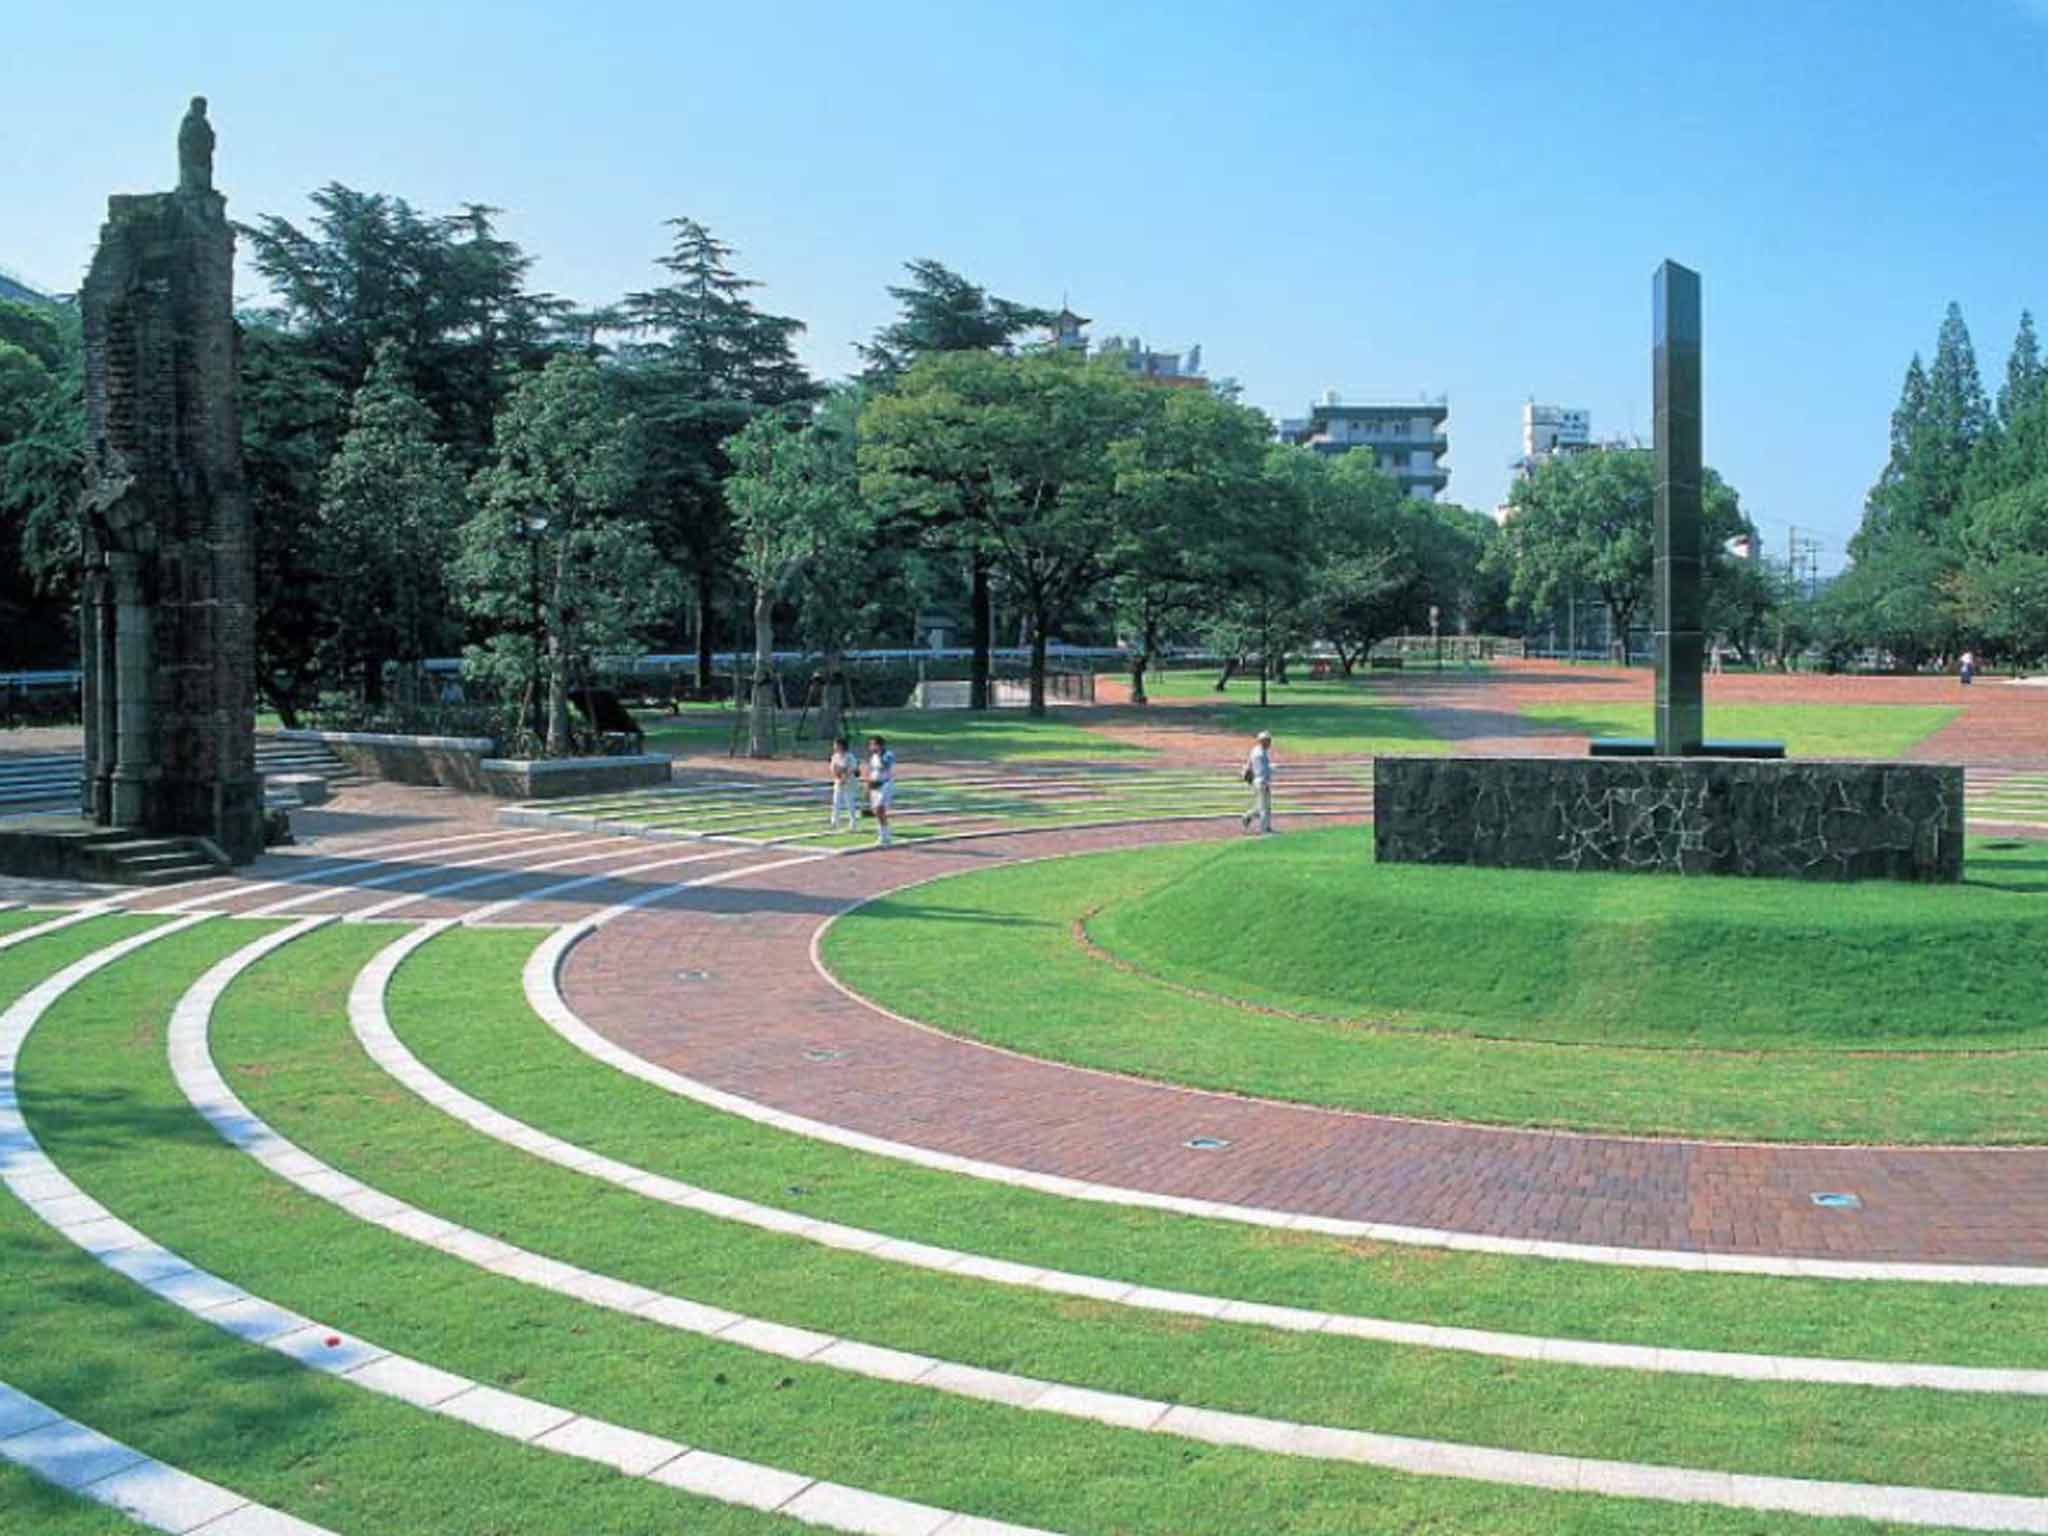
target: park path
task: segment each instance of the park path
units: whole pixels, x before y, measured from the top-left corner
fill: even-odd
[[[114,899],[132,910],[191,905],[217,910],[455,917],[516,896],[551,892],[516,911],[521,922],[571,923],[619,901],[657,897],[576,945],[564,970],[566,995],[594,1028],[658,1064],[771,1107],[917,1147],[1107,1185],[1289,1212],[1509,1238],[1695,1252],[1993,1264],[2048,1263],[2048,1151],[1758,1147],[1520,1132],[1414,1122],[1208,1094],[1016,1057],[902,1022],[844,995],[808,963],[817,929],[856,901],[933,876],[1023,859],[1222,835],[1227,821],[1032,833],[795,862],[788,851],[557,834],[496,826],[493,803],[445,792],[369,783],[293,820],[310,846],[271,853],[235,876],[150,893],[9,884],[0,900]],[[1913,754],[1999,766],[2048,761],[2048,691],[1981,683],[1965,697],[1951,679],[1712,678],[1709,697],[1877,703],[1963,702],[1963,714]],[[1583,751],[1578,739],[1535,737],[1516,711],[1529,699],[1626,699],[1647,691],[1648,675],[1522,663],[1476,677],[1418,674],[1386,679],[1388,700],[1419,710],[1463,751]],[[1863,1200],[1855,1213],[1814,1207],[1813,1193],[1841,1191]],[[667,886],[716,871],[726,883],[672,893]],[[1194,730],[1179,742],[1204,756],[1224,743]],[[1170,704],[1139,726],[1176,734]],[[694,764],[688,777],[734,773],[724,761]],[[1197,1136],[1229,1142],[1217,1152],[1186,1147]],[[962,934],[962,964],[972,964],[972,934]]]
[[[2009,1265],[2048,1263],[2048,1149],[1913,1149],[1759,1146],[1508,1131],[1340,1112],[1205,1093],[1019,1057],[904,1022],[843,993],[806,961],[812,936],[831,916],[872,895],[945,874],[1033,858],[1220,835],[1213,824],[1040,833],[801,863],[665,899],[614,920],[571,950],[563,972],[568,1003],[599,1033],[656,1064],[777,1110],[928,1150],[1075,1180],[1270,1210],[1516,1239],[1701,1253]],[[1861,1211],[1816,1207],[1819,1192],[1857,1194]],[[1221,1151],[1188,1148],[1198,1136],[1228,1142]],[[971,964],[971,935],[963,935],[962,964]]]

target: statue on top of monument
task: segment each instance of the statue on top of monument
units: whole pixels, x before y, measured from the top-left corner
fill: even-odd
[[[215,135],[206,118],[207,104],[205,97],[195,96],[181,124],[178,137],[179,171],[179,190],[186,192],[210,192],[212,188],[212,171]]]

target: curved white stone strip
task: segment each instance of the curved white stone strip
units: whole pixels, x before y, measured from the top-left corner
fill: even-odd
[[[621,839],[608,835],[597,840],[604,845],[593,852],[506,869],[494,869],[422,891],[397,896],[347,914],[348,921],[361,922],[380,917],[418,903],[456,894],[478,887],[619,856]],[[493,910],[579,886],[623,878],[652,869],[739,856],[742,850],[729,847],[625,867],[555,884],[509,902],[493,904]]]
[[[0,1382],[0,1457],[74,1494],[111,1507],[150,1528],[188,1536],[335,1536],[326,1529],[258,1504],[229,1489],[174,1468],[63,1415],[35,1399]]]
[[[193,883],[206,888],[199,892],[153,910],[170,913],[194,910],[231,895],[240,898],[300,883],[309,875],[336,876],[375,866],[391,855],[441,851],[504,842],[518,835],[498,826],[482,832],[409,839],[347,850],[330,856],[306,855],[285,856],[304,867],[277,878],[250,883],[233,873]]]
[[[199,980],[174,1011],[169,1045],[174,1073],[189,1100],[220,1134],[284,1179],[366,1221],[492,1272],[599,1307],[784,1358],[1025,1409],[1155,1433],[1177,1434],[1241,1448],[1560,1491],[1618,1492],[1646,1499],[1982,1529],[2048,1533],[2048,1498],[1744,1475],[1518,1451],[1339,1428],[1184,1406],[979,1368],[732,1313],[564,1263],[431,1215],[325,1164],[275,1132],[235,1096],[209,1057],[208,1028],[219,995],[243,966],[322,921],[313,918],[235,953]],[[403,956],[452,925],[447,920],[422,926],[388,945],[359,973],[350,997],[381,994]],[[697,883],[714,883],[747,871],[729,871]]]
[[[0,936],[0,951],[5,949],[97,917],[122,911],[116,903],[100,902],[65,910],[45,921],[11,931]]]
[[[22,1043],[45,1011],[77,982],[139,948],[204,920],[212,914],[193,914],[113,944],[61,970],[0,1013],[0,1179],[42,1219],[111,1269],[205,1321],[329,1375],[482,1429],[718,1501],[783,1513],[810,1524],[887,1536],[965,1536],[984,1531],[1000,1536],[1051,1536],[1045,1532],[1001,1525],[696,1449],[500,1390],[379,1348],[261,1299],[191,1264],[119,1219],[71,1182],[45,1154],[22,1118],[12,1085]],[[227,983],[261,957],[335,918],[315,915],[268,934],[216,963],[180,1000],[172,1025],[174,1063],[180,1038],[196,1038],[203,1057],[206,1021]],[[222,1085],[209,1119],[253,1141],[285,1146]],[[289,1536],[280,1528],[222,1526],[218,1536]],[[323,1166],[299,1152],[302,1166]]]
[[[1172,1195],[1080,1180],[933,1150],[782,1111],[645,1060],[591,1030],[568,1005],[559,986],[559,969],[570,948],[597,928],[647,899],[642,897],[557,930],[531,955],[523,976],[529,1005],[559,1034],[590,1056],[654,1086],[751,1121],[842,1147],[1060,1197],[1159,1210],[1250,1225],[1408,1245],[1629,1267],[1826,1279],[2030,1286],[2048,1286],[2048,1267],[1858,1261],[1588,1245],[1540,1239],[1520,1239],[1314,1215]],[[814,932],[810,954],[819,974],[854,1001],[910,1028],[930,1027],[882,1008],[839,983],[821,964],[818,947],[829,922]],[[849,911],[891,892],[881,892],[845,909]],[[962,1042],[1006,1054],[1000,1047]]]
[[[911,1241],[721,1194],[604,1156],[504,1114],[440,1077],[406,1047],[389,1024],[388,981],[403,959],[450,925],[434,924],[395,940],[356,978],[347,1003],[352,1031],[370,1059],[420,1098],[481,1134],[548,1161],[660,1202],[889,1261],[1062,1295],[1077,1296],[1137,1308],[1414,1346],[1571,1365],[1754,1380],[2048,1396],[2048,1370],[1977,1367],[1663,1348],[1450,1327],[1246,1301],[1052,1269]]]
[[[267,917],[279,915],[324,899],[385,887],[434,873],[436,869],[407,866],[343,886],[321,884],[312,889],[256,907],[243,910],[240,915],[248,917]],[[564,832],[524,837],[514,847],[473,859],[465,849],[459,861],[436,867],[454,870],[477,869],[523,859],[537,851],[549,851],[562,846],[584,846],[576,840],[577,834]],[[339,874],[360,866],[345,865],[329,874]]]
[[[1160,1210],[1250,1225],[1413,1246],[1628,1267],[1802,1278],[2048,1287],[2048,1266],[2013,1266],[1895,1261],[1861,1261],[1595,1245],[1540,1239],[1524,1239],[1316,1215],[1166,1194],[1075,1179],[924,1148],[779,1110],[646,1061],[590,1030],[567,1004],[560,991],[559,969],[569,950],[589,933],[647,899],[642,897],[560,929],[532,955],[524,975],[529,1003],[552,1027],[586,1053],[650,1084],[747,1119],[821,1141],[922,1166],[1072,1199]],[[906,1027],[943,1034],[926,1024],[888,1010],[844,986],[821,964],[820,945],[831,924],[873,901],[949,877],[942,874],[860,898],[814,931],[810,948],[813,967],[828,983],[857,1004]],[[947,1034],[959,1044],[1044,1063],[1004,1048]],[[1087,1067],[1067,1066],[1065,1070],[1119,1076]],[[1209,1090],[1178,1088],[1198,1097]]]

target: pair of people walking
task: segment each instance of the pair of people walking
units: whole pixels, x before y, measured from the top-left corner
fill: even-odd
[[[849,749],[848,737],[835,738],[830,764],[833,797],[829,827],[838,831],[843,813],[847,832],[857,830],[858,808],[857,793],[865,792],[869,812],[875,819],[878,827],[877,846],[889,846],[894,842],[888,818],[893,804],[895,757],[880,734],[868,737],[866,757],[858,760]]]

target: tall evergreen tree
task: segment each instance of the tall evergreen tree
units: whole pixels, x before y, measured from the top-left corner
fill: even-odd
[[[940,352],[1008,349],[1017,337],[1032,329],[1052,325],[1054,312],[996,297],[936,260],[920,259],[906,263],[910,284],[886,289],[899,306],[898,319],[878,330],[872,343],[856,347],[866,364],[870,383],[887,382],[924,356]]]
[[[732,468],[724,445],[761,410],[814,401],[821,392],[795,356],[794,342],[804,329],[802,321],[761,311],[748,295],[761,284],[734,272],[731,249],[695,219],[680,217],[667,222],[673,234],[670,252],[657,262],[674,281],[627,296],[618,310],[630,340],[620,348],[625,393],[644,431],[636,499],[663,552],[690,575],[694,595],[697,687],[709,688],[717,574],[734,558],[733,532],[723,488]]]
[[[2009,430],[2016,419],[2038,400],[2048,395],[2048,370],[2042,363],[2031,313],[2023,310],[2008,362],[2006,381],[2000,390],[1997,402],[1997,419],[2002,427]]]
[[[905,263],[911,282],[887,290],[900,307],[897,320],[878,330],[872,344],[856,347],[867,365],[865,379],[874,388],[888,387],[921,358],[942,353],[1009,350],[1017,337],[1032,329],[1053,325],[1055,312],[996,297],[936,260],[926,258]],[[989,708],[993,618],[988,557],[969,551],[970,626],[973,655],[970,676],[970,708]]]
[[[1969,333],[1958,304],[1949,303],[1938,337],[1934,361],[1928,376],[1927,414],[1930,425],[1941,435],[1943,449],[1959,446],[1966,450],[1987,430],[1991,415]]]
[[[256,267],[277,294],[279,318],[335,386],[351,396],[362,386],[381,344],[396,342],[419,397],[438,422],[438,435],[468,468],[480,464],[488,453],[494,416],[519,377],[545,361],[560,300],[525,290],[530,257],[495,231],[496,209],[472,202],[446,218],[422,214],[404,199],[331,184],[313,194],[314,215],[305,229],[274,215],[242,228]]]
[[[387,659],[401,662],[401,680],[417,677],[416,663],[442,651],[452,639],[446,573],[454,552],[454,538],[468,511],[463,477],[447,450],[433,440],[434,419],[410,389],[398,344],[388,341],[379,348],[366,381],[354,398],[349,428],[322,474],[318,542],[323,605],[336,627],[334,643],[344,674],[360,668],[366,700],[382,701],[382,666]]]
[[[1932,366],[1922,375],[1917,355],[1908,370],[1899,406],[1893,414],[1891,456],[1867,500],[1863,523],[1850,543],[1851,557],[1858,560],[1871,558],[1888,538],[1907,537],[1941,548],[1950,539],[1979,447],[1996,425],[1979,374],[1971,340],[1958,305],[1951,303],[1942,323]]]

